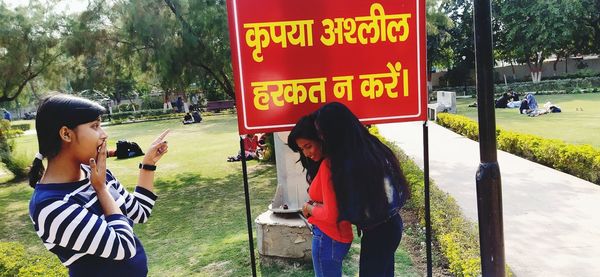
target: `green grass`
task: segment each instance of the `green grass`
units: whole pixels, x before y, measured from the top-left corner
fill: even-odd
[[[201,124],[183,125],[177,120],[170,120],[111,126],[105,128],[110,137],[108,145],[114,147],[117,140],[125,139],[137,142],[144,149],[163,130],[168,128],[172,130],[168,136],[169,152],[158,164],[155,186],[159,198],[148,223],[135,225],[135,231],[145,247],[148,257],[151,276],[246,276],[251,275],[247,237],[241,163],[226,163],[226,157],[239,151],[239,138],[237,134],[237,122],[234,115],[205,117]],[[23,243],[30,252],[36,255],[49,255],[35,234],[28,215],[28,203],[32,189],[24,182],[0,185],[0,241],[17,241]],[[275,166],[249,161],[249,178],[252,216],[255,217],[266,210],[274,194],[277,183]],[[121,160],[109,158],[108,167],[127,188],[132,189],[137,181],[137,168],[140,158]],[[261,276],[313,276],[311,264],[302,266],[284,265],[258,266]],[[397,276],[418,276],[406,251],[400,248],[397,253]],[[358,271],[359,238],[345,261],[344,268],[345,275],[356,276]],[[32,135],[18,137],[16,151],[33,156],[37,149],[37,138]]]
[[[506,130],[535,135],[546,138],[559,139],[571,144],[588,144],[600,149],[600,93],[592,94],[539,95],[535,97],[540,106],[549,101],[561,108],[562,112],[547,114],[536,117],[530,117],[519,114],[518,109],[495,109],[496,119],[497,126]],[[477,121],[477,108],[467,106],[476,101],[474,99],[457,99],[457,107],[458,113],[471,118]],[[583,108],[583,111],[578,111],[579,108]]]

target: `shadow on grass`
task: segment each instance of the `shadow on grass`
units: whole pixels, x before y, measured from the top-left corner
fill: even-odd
[[[166,179],[160,179],[155,182],[156,190],[159,196],[150,221],[143,225],[136,225],[136,232],[145,246],[149,259],[150,271],[154,275],[160,276],[164,275],[179,276],[194,274],[213,276],[245,276],[251,274],[242,173],[229,174],[223,178],[212,178],[193,173],[182,173]],[[265,211],[273,196],[276,188],[275,170],[273,166],[255,165],[249,174],[249,185],[251,204],[252,221],[261,213]],[[260,267],[265,273],[279,271],[268,267]],[[311,276],[303,274],[299,275],[295,273],[290,276]],[[307,271],[304,267],[298,271]]]

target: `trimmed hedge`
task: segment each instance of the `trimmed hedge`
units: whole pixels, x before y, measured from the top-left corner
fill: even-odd
[[[31,127],[32,126],[28,123],[23,123],[25,124],[13,124],[11,125],[11,129],[26,131],[30,129]]]
[[[566,94],[589,93],[600,93],[600,77],[587,77],[585,78],[564,79],[554,80],[543,80],[537,84],[530,81],[526,82],[521,82],[509,83],[508,87],[503,84],[498,84],[494,86],[494,93],[499,96],[510,88],[523,95],[527,92],[533,92],[538,95],[547,94]],[[465,88],[464,86],[459,86],[455,87],[445,87],[435,88],[436,91],[453,91],[457,92],[457,95],[462,95]],[[473,86],[468,86],[466,93],[468,95],[476,95],[476,88]],[[431,95],[434,97],[437,95]]]
[[[0,242],[0,277],[27,276],[46,276],[51,277],[68,276],[68,271],[55,256],[48,255],[40,256],[30,256],[26,251],[23,245],[17,242]]]
[[[481,270],[478,233],[476,226],[465,218],[455,200],[448,194],[438,189],[434,182],[430,180],[430,192],[432,236],[439,243],[442,253],[447,260],[450,272],[458,276],[465,276],[472,277],[481,276]],[[379,134],[376,127],[371,127],[370,132],[376,136],[393,150],[399,159],[404,174],[410,187],[411,197],[404,208],[415,211],[419,216],[422,226],[425,226],[425,220],[424,175],[420,168],[406,155],[402,151],[398,146],[388,141]],[[511,274],[508,269],[509,277]]]
[[[121,120],[121,121],[137,119],[146,117],[151,116],[159,116],[167,114],[173,114],[172,110],[167,110],[167,112],[163,112],[163,109],[153,109],[151,110],[140,110],[135,112],[131,111],[125,112],[119,112],[113,113],[110,115],[104,115],[102,118],[103,121],[114,120]]]
[[[496,135],[499,149],[532,161],[547,166],[600,185],[600,150],[588,145],[575,145],[566,143],[560,140],[552,139],[547,139],[537,136],[501,130],[497,128]],[[469,118],[464,116],[444,113],[437,114],[437,122],[442,126],[450,128],[456,132],[476,141],[478,140],[478,124]]]

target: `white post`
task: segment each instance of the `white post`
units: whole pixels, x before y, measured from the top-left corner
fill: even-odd
[[[273,203],[270,209],[277,212],[291,212],[300,211],[303,205],[308,199],[307,189],[308,187],[302,165],[298,162],[299,154],[292,151],[287,145],[287,138],[290,132],[276,132],[274,135],[277,173],[278,188]],[[286,204],[287,209],[283,208]]]

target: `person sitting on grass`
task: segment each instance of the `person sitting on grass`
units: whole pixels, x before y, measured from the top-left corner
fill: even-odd
[[[257,156],[257,151],[259,139],[258,135],[254,134],[248,134],[243,140],[244,145],[244,149],[246,160],[250,160],[255,159],[259,156]],[[237,153],[239,154],[236,156],[231,156],[227,158],[227,162],[232,162],[241,161],[241,153]]]
[[[194,121],[191,114],[188,111],[188,114],[187,112],[185,116],[184,114],[183,124],[185,125],[194,123]]]
[[[197,110],[194,110],[192,113],[193,123],[200,123],[202,120],[202,118],[200,114]]]

